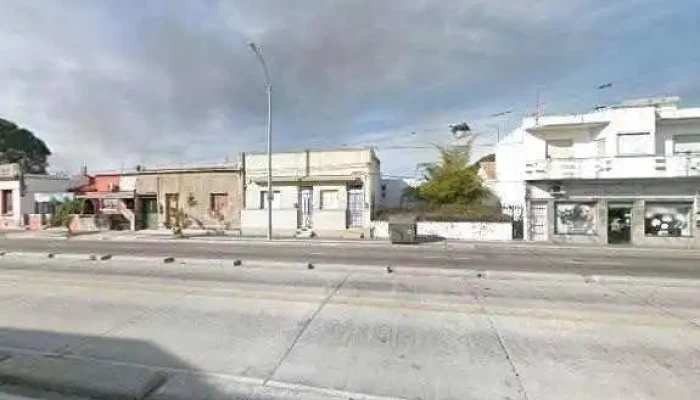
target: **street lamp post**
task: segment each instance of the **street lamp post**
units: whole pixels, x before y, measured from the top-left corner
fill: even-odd
[[[249,40],[248,44],[260,63],[263,70],[266,82],[266,88],[268,104],[267,127],[267,161],[268,166],[267,171],[267,211],[268,216],[267,237],[268,240],[272,240],[272,203],[274,198],[274,194],[272,188],[272,147],[271,124],[272,90],[270,78],[267,66],[262,54],[261,49],[253,42]]]

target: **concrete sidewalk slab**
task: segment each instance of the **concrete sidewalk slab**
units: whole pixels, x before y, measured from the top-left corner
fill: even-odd
[[[165,382],[165,375],[157,370],[136,366],[128,366],[92,360],[88,361],[81,359],[38,355],[16,354],[0,363],[0,381],[62,393],[105,399],[141,399]]]

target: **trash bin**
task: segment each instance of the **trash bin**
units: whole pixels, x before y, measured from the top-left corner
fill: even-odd
[[[395,217],[390,217],[389,222],[389,227],[390,239],[392,244],[413,244],[417,243],[417,226],[415,217],[405,216],[397,216]]]

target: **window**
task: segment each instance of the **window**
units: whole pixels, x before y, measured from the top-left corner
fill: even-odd
[[[281,207],[281,196],[280,191],[273,191],[272,209],[280,209]],[[261,191],[260,194],[260,209],[267,209],[267,202],[268,204],[267,197],[267,191]]]
[[[596,150],[596,154],[598,158],[602,158],[606,157],[607,154],[606,149],[606,138],[601,138],[603,139],[599,139],[595,140]]]
[[[673,150],[675,154],[686,153],[700,153],[700,134],[690,134],[686,135],[674,135],[674,146]]]
[[[618,135],[618,155],[648,155],[653,153],[651,147],[651,135],[648,133],[627,133]]]
[[[321,190],[321,200],[320,209],[339,209],[338,198],[338,190]]]
[[[691,236],[692,214],[693,205],[690,201],[686,203],[645,203],[645,236],[668,236],[672,237]]]
[[[596,235],[596,203],[557,203],[555,207],[555,216],[556,220],[555,229],[555,233],[563,235]]]
[[[210,211],[217,213],[222,213],[226,210],[228,203],[228,193],[211,193],[210,196]]]
[[[568,158],[572,158],[572,140],[549,140],[546,142],[547,146],[547,158],[561,159]]]
[[[13,214],[13,190],[7,189],[6,190],[2,190],[1,194],[0,199],[2,203],[2,208],[1,210],[3,215],[9,215]]]

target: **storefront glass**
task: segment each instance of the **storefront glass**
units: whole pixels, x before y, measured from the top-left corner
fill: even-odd
[[[691,236],[692,207],[692,203],[646,203],[645,208],[645,234],[648,236],[669,236],[674,237],[687,236]]]
[[[555,206],[555,214],[556,220],[555,233],[565,235],[596,235],[596,203],[557,203]]]

